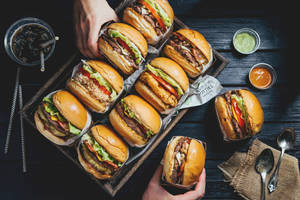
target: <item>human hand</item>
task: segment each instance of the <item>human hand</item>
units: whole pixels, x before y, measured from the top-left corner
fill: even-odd
[[[205,193],[206,178],[206,174],[205,167],[203,170],[199,178],[199,180],[194,190],[186,192],[186,193],[178,195],[173,195],[167,192],[160,184],[160,180],[162,172],[162,165],[159,165],[159,166],[155,172],[149,183],[147,188],[143,195],[143,200],[158,200],[156,199],[165,200],[194,200],[199,199],[203,197]]]
[[[101,56],[98,50],[98,44],[97,44],[99,32],[103,24],[111,20],[118,21],[118,17],[114,11],[109,5],[106,0],[74,0],[74,23],[76,35],[76,42],[77,46],[82,54],[90,58],[101,57]]]

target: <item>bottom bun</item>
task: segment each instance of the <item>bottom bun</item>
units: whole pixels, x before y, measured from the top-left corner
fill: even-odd
[[[158,97],[156,95],[153,91],[142,82],[141,81],[137,81],[135,85],[135,88],[138,93],[147,101],[152,105],[160,112],[162,112],[168,109],[168,106]]]
[[[99,45],[98,45],[101,52],[113,63],[124,73],[127,75],[129,75],[133,73],[134,71],[134,69],[127,60],[116,51],[114,51],[112,47],[104,40],[101,37],[99,40]]]
[[[99,179],[103,179],[102,180],[111,178],[111,175],[103,174],[98,171],[90,166],[89,163],[86,162],[82,156],[78,145],[77,149],[78,159],[83,168],[89,173],[93,175],[95,177]]]
[[[68,83],[67,81],[67,88],[80,99],[81,102],[83,103],[92,110],[96,112],[100,112],[101,113],[105,112],[106,108],[106,106],[102,103],[96,99],[92,97],[86,89],[81,85],[77,82],[72,79],[69,79]]]
[[[166,45],[164,49],[164,54],[179,64],[190,77],[194,78],[200,75],[201,73],[193,65],[189,63],[187,59],[185,58],[171,46],[170,45]]]
[[[225,134],[224,137],[226,137],[230,139],[235,139],[237,138],[233,125],[231,121],[231,117],[228,111],[227,104],[225,98],[222,96],[217,96],[215,100],[215,108],[217,117],[219,122],[220,128],[223,134]]]
[[[52,134],[50,131],[44,128],[44,124],[40,118],[37,112],[37,110],[34,114],[34,118],[36,127],[41,134],[49,140],[54,143],[58,145],[63,145],[67,142],[65,140]]]
[[[134,130],[129,127],[126,123],[120,116],[114,108],[110,113],[109,116],[109,120],[113,127],[129,144],[133,146],[133,145],[140,146],[144,145],[147,141],[141,136],[137,134]]]

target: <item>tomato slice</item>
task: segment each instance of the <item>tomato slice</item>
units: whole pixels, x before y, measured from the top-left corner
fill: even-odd
[[[150,73],[160,84],[172,94],[178,99],[178,94],[176,90],[168,83],[161,78],[162,77],[157,76],[151,72]]]
[[[80,69],[80,72],[85,76],[86,76],[92,80],[98,87],[103,93],[109,96],[111,95],[111,93],[108,89],[107,91],[107,88],[99,84],[99,83],[95,78],[91,78],[90,75],[90,73],[86,71],[82,66]]]
[[[105,162],[114,168],[114,169],[118,169],[118,166],[114,163],[110,161],[106,160],[103,161]]]
[[[135,55],[128,45],[120,38],[118,37],[117,39],[118,43],[130,53],[133,58],[135,58]]]
[[[237,120],[243,132],[246,133],[245,123],[242,117],[242,113],[235,99],[231,99],[232,105],[234,109],[233,110],[233,111],[237,118]]]
[[[162,27],[164,33],[166,30],[166,28],[164,23],[161,18],[158,14],[155,9],[146,2],[143,0],[139,0],[139,2],[147,8],[152,14],[158,22],[161,27]]]

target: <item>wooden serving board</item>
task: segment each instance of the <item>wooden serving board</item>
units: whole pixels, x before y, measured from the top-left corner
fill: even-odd
[[[112,196],[114,196],[130,178],[145,160],[177,123],[186,113],[189,109],[183,109],[174,117],[165,130],[160,133],[151,145],[145,152],[142,156],[138,157],[135,161],[124,167],[115,174],[112,179],[103,181],[97,179],[88,173],[84,170],[79,162],[78,162],[76,150],[74,146],[70,147],[61,146],[51,143],[59,150],[69,159],[76,165],[86,174],[92,179],[105,191]],[[65,64],[61,66],[57,72],[44,84],[32,98],[28,101],[20,112],[21,115],[35,128],[35,124],[33,116],[37,106],[41,101],[43,97],[49,93],[58,89],[62,89],[65,87],[65,83],[70,76],[72,72],[74,66],[79,63],[81,58],[79,53],[76,53],[67,60]],[[229,62],[226,58],[222,56],[219,52],[213,49],[213,63],[211,67],[207,70],[206,74],[217,77],[220,72],[224,69]],[[188,28],[185,24],[176,17],[174,17],[174,30],[181,28]],[[115,9],[118,14],[130,1],[126,0],[120,4],[118,8]]]

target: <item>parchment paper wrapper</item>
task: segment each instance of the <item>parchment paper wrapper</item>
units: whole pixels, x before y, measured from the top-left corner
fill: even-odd
[[[122,90],[121,90],[113,101],[106,105],[106,108],[104,112],[98,112],[94,110],[86,105],[84,106],[88,107],[86,108],[96,113],[104,114],[105,113],[110,109],[119,98],[122,94],[124,91],[124,84],[123,82],[123,86]],[[83,64],[89,65],[88,64],[85,60],[83,60],[82,58],[81,63],[79,63],[75,66],[74,66],[71,77],[72,78],[74,77],[76,73]],[[80,100],[79,96],[78,99]],[[92,68],[91,65],[90,67]],[[84,104],[83,101],[82,103]]]
[[[192,190],[197,183],[197,181],[189,185],[176,184],[168,182],[167,181],[165,178],[165,175],[163,170],[161,177],[161,185],[166,186],[170,186],[181,189],[186,190]],[[197,141],[203,145],[204,149],[206,153],[207,144],[204,142],[195,138],[188,137],[189,139],[192,139]],[[175,138],[179,136],[174,136],[168,141],[167,146],[168,146],[171,141]],[[164,165],[164,160],[162,159],[160,163],[162,165]],[[183,137],[187,137],[188,136],[185,136]]]
[[[95,124],[89,128],[82,136],[76,146],[76,150],[78,151],[80,146],[83,142],[84,141],[84,137],[83,136],[90,133],[91,131],[91,127],[92,129],[95,125],[96,126],[101,124]],[[118,171],[119,173],[127,161],[130,155],[130,151],[129,150],[131,149],[128,149],[128,152],[127,157],[125,161],[123,163],[118,169],[119,170],[115,171],[111,178],[108,179],[112,179],[116,176],[118,176]],[[107,124],[102,124],[105,125]],[[117,134],[116,135],[119,137]],[[100,143],[99,145],[101,146]],[[95,178],[97,179],[96,176]]]
[[[67,139],[63,145],[64,146],[72,146],[73,143],[78,139],[88,130],[92,123],[92,118],[90,113],[86,110],[87,114],[87,121],[84,128],[81,131],[79,135],[73,135],[75,136],[68,138],[70,139]],[[46,97],[50,97],[60,90],[57,90],[52,92],[47,95],[46,96]]]

